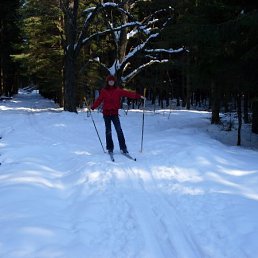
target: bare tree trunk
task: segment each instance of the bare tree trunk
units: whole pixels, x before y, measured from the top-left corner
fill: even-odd
[[[75,62],[73,55],[72,54],[74,53],[69,53],[69,51],[67,51],[65,58],[65,65],[64,76],[65,80],[64,89],[64,110],[72,112],[77,112],[76,106],[76,72],[75,67],[76,69]]]
[[[247,123],[245,124],[249,123],[248,107],[249,97],[247,91],[246,93],[245,91],[244,98],[244,123]]]
[[[60,76],[60,78],[62,78],[61,84],[62,82],[62,84],[58,93],[58,105],[59,103],[60,107],[64,107],[64,86],[65,82],[64,73],[64,67],[61,67],[60,72],[59,70]],[[59,24],[60,28],[64,28],[64,19],[63,15],[60,15],[59,18]],[[59,43],[60,51],[62,51],[62,35],[60,32],[60,39]]]
[[[183,68],[182,75],[181,91],[182,101],[182,107],[184,107],[186,103],[186,97],[185,86],[186,82],[185,75],[185,68]]]
[[[237,99],[237,106],[238,122],[238,136],[237,145],[240,146],[241,144],[241,135],[242,119],[242,115],[241,100],[241,94],[238,94]]]
[[[70,3],[69,0],[64,3],[63,9],[65,9],[64,22],[66,41],[65,57],[64,64],[64,81],[65,79],[64,86],[64,110],[72,112],[77,112],[77,101],[76,96],[77,98],[76,64],[77,56],[75,53],[75,49],[74,47],[76,42],[77,28],[77,22],[78,10],[79,0],[74,0]]]
[[[127,45],[128,41],[127,36],[127,28],[123,28],[122,30],[121,28],[119,43],[118,41],[119,46],[118,53],[118,58],[119,62],[122,62],[126,54]],[[123,13],[122,16],[122,24],[126,24],[128,21],[127,15]],[[123,7],[124,9],[124,10],[128,11],[128,4],[126,1]]]
[[[190,82],[189,75],[187,72],[186,81],[186,109],[189,110],[190,110],[191,106],[191,93]]]
[[[191,104],[191,93],[190,78],[190,70],[189,72],[190,64],[190,57],[191,56],[187,55],[187,62],[186,77],[186,106],[187,110],[190,110]]]
[[[220,96],[218,86],[217,88],[213,79],[211,82],[211,88],[212,108],[212,112],[211,123],[214,124],[219,124],[220,120],[219,114],[220,110]]]
[[[256,134],[258,134],[258,99],[255,99],[252,104],[252,132]]]
[[[122,30],[121,28],[119,39],[117,43],[117,58],[116,58],[121,64],[126,54],[128,41],[127,36],[127,28],[123,28]],[[121,81],[122,71],[120,70],[121,71],[115,71],[118,73],[116,74],[118,81],[119,86],[121,83]],[[126,14],[123,13],[122,16],[122,24],[126,24],[128,22],[128,18]],[[124,10],[128,11],[129,7],[127,2],[125,2],[123,6]]]

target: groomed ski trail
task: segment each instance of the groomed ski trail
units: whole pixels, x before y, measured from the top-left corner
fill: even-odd
[[[150,171],[147,171],[139,166],[131,166],[127,163],[114,170],[118,178],[123,178],[127,183],[127,187],[123,191],[124,198],[135,215],[135,224],[139,225],[139,230],[143,236],[145,249],[149,251],[143,256],[140,255],[135,257],[160,257],[189,258],[204,257],[201,252],[193,236],[184,223],[175,209],[160,192],[160,190],[156,187],[156,183],[152,176]]]
[[[121,121],[129,122],[131,126],[123,126],[131,155],[137,157],[137,163],[120,155],[115,155],[116,162],[112,162],[99,146],[92,124],[83,111],[77,114],[62,112],[51,103],[38,96],[19,95],[14,101],[1,106],[1,156],[0,176],[1,210],[0,258],[86,258],[178,258],[225,258],[242,257],[255,258],[257,253],[257,189],[252,185],[257,185],[257,164],[253,161],[258,153],[245,150],[228,148],[211,139],[200,128],[206,126],[207,115],[202,114],[203,119],[182,119],[185,113],[169,122],[166,117],[149,115],[148,130],[143,153],[138,153],[136,131],[140,131],[139,113],[131,113],[129,117],[121,117]],[[96,114],[96,123],[101,136],[105,135],[102,115]],[[189,121],[198,125],[188,126]],[[207,156],[206,152],[216,154]],[[196,139],[192,137],[194,131]]]

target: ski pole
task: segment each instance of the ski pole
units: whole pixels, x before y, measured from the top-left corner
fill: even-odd
[[[105,153],[106,153],[104,147],[103,148],[103,143],[102,142],[99,134],[94,120],[92,114],[91,109],[87,102],[86,97],[84,98],[85,100],[86,106],[88,106],[88,110],[90,114],[90,116],[94,126],[96,132],[100,143],[104,152]]]
[[[140,152],[144,151],[143,150],[143,142],[144,128],[144,121],[145,115],[144,117],[145,109],[145,105],[146,97],[145,99],[146,92],[146,88],[144,88],[144,103],[143,108],[142,123],[142,128],[141,143],[141,148]]]

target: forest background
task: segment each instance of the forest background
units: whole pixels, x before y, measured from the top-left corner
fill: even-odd
[[[95,96],[95,91],[103,87],[106,75],[112,73],[117,76],[119,84],[129,89],[136,90],[143,94],[145,88],[147,99],[163,108],[174,105],[186,108],[201,108],[212,111],[211,123],[220,124],[220,112],[236,112],[240,130],[242,122],[252,124],[252,131],[258,134],[258,5],[257,1],[243,0],[133,0],[118,1],[64,0],[0,0],[0,94],[1,98],[8,98],[17,93],[19,88],[31,85],[38,88],[42,96],[52,99],[67,111],[74,112],[86,102],[92,102]]]

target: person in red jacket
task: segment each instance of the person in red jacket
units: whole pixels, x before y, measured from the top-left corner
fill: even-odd
[[[106,76],[106,85],[101,91],[99,97],[95,101],[91,107],[92,110],[96,109],[103,101],[103,116],[105,124],[106,146],[107,151],[113,153],[114,145],[112,137],[111,122],[112,122],[116,130],[120,148],[121,152],[128,153],[127,147],[125,142],[125,138],[121,127],[120,120],[118,115],[118,111],[120,107],[121,97],[126,97],[134,99],[146,98],[137,93],[128,91],[120,88],[116,86],[116,78],[112,75]]]

